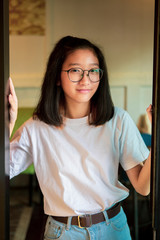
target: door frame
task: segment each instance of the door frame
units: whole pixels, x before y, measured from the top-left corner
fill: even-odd
[[[152,152],[151,157],[152,161],[151,168],[151,193],[152,213],[152,219],[153,235],[153,239],[155,240],[159,240],[160,238],[160,187],[159,189],[160,183],[160,66],[159,68],[160,60],[160,0],[155,0],[154,31],[154,43],[153,70],[153,96],[152,100],[153,106],[153,110],[152,131]]]
[[[8,123],[9,125],[8,116],[8,99],[7,101],[8,89],[7,82],[9,75],[9,0],[1,0],[0,3],[0,59],[0,110],[1,114],[0,121],[0,190],[0,238],[3,240],[9,240],[9,231],[10,233],[9,224],[9,134]]]

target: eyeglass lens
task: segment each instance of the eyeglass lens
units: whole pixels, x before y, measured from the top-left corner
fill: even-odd
[[[79,68],[73,68],[68,71],[69,77],[70,80],[73,81],[80,81],[83,77],[85,71]],[[103,72],[101,69],[90,69],[89,71],[88,69],[88,74],[91,81],[96,82],[100,80],[102,76]]]

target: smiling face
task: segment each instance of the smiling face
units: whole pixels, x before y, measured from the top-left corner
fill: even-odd
[[[76,83],[73,82],[69,80],[67,72],[62,71],[61,74],[61,80],[60,84],[64,92],[66,103],[67,108],[73,108],[71,107],[77,108],[81,105],[82,106],[89,111],[90,101],[90,100],[96,91],[99,85],[99,81],[94,83],[90,81],[87,71],[85,71],[82,80]],[[89,69],[95,68],[99,68],[99,62],[96,56],[92,50],[88,49],[78,49],[68,55],[62,66],[62,70],[68,70],[72,68],[80,68],[84,70],[91,70]]]

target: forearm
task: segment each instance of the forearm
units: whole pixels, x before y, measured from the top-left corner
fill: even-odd
[[[141,164],[138,165],[133,168],[126,171],[129,179],[130,179],[130,181],[137,192],[142,195],[148,195],[150,192],[150,185],[151,167],[151,151],[149,155],[149,156],[145,161],[145,163],[143,165]]]
[[[148,157],[145,161],[144,164],[139,164],[132,168],[126,171],[127,174],[129,179],[136,191],[142,195],[147,195],[150,193],[150,189],[151,173],[151,150],[150,153]],[[147,109],[147,114],[149,118],[150,122],[152,122],[152,105],[150,105]]]
[[[149,156],[146,160],[142,168],[141,169],[140,173],[139,171],[138,181],[138,185],[140,189],[139,193],[140,192],[143,195],[148,195],[150,192],[150,188],[151,172],[151,150]]]

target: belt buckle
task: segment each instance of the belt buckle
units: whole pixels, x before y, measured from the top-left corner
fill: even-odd
[[[82,229],[86,227],[82,227],[80,222],[80,218],[81,218],[85,215],[78,215],[78,227]],[[89,216],[90,222],[89,228],[90,227],[92,226],[92,219],[91,215],[86,215],[84,216]]]

